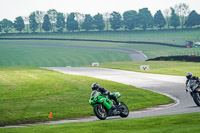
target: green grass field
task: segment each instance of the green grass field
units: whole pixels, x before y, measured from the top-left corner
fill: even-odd
[[[42,38],[57,38],[78,39],[91,39],[104,40],[125,41],[140,41],[161,42],[168,43],[185,46],[185,40],[189,40],[194,42],[200,42],[200,31],[198,30],[170,30],[162,31],[156,30],[158,31],[136,31],[130,32],[126,31],[116,32],[79,32],[69,33],[71,32],[65,33],[59,33],[51,34],[53,33],[45,34],[18,34],[14,36],[0,36],[1,37],[16,37],[16,38],[20,37],[24,37],[35,38],[33,37]],[[149,44],[122,44],[104,43],[100,43],[96,42],[92,43],[84,42],[75,42],[77,43],[72,45],[82,45],[86,46],[90,45],[95,46],[118,47],[120,47],[132,49],[141,51],[148,56],[148,58],[158,57],[158,56],[179,55],[188,54],[190,55],[195,53],[196,52],[200,51],[199,48],[186,49],[162,46],[153,45]],[[61,43],[63,42],[58,42]]]
[[[50,41],[0,41],[0,66],[37,66],[41,67],[56,66],[79,66],[88,65],[92,63],[93,62],[110,62],[127,61],[131,61],[130,57],[126,54],[121,52],[115,51],[100,50],[96,49],[96,50],[72,48],[60,47],[55,46],[61,42],[59,41],[52,42]],[[62,42],[61,45],[65,46],[66,45],[72,45],[75,43],[73,42]],[[79,44],[84,45],[80,43],[82,42],[76,42]],[[48,44],[50,46],[44,46]],[[54,45],[52,48],[51,45]],[[36,46],[33,45],[35,44]]]
[[[178,55],[191,54],[196,53],[200,54],[200,48],[193,48],[189,49],[185,48],[178,48],[166,46],[162,46],[147,44],[134,44],[116,43],[94,42],[67,41],[40,41],[36,40],[16,41],[0,40],[0,65],[3,66],[41,66],[45,67],[50,66],[82,66],[89,65],[93,62],[101,62],[99,63],[108,62],[116,62],[131,61],[130,57],[126,54],[118,51],[98,50],[99,47],[106,48],[106,47],[113,48],[122,48],[135,50],[142,51],[149,58],[157,57],[159,56]],[[93,47],[97,49],[90,49],[68,48],[64,46],[69,46],[84,47],[82,46]]]
[[[169,98],[165,96],[145,90],[136,88],[135,87],[109,81],[86,77],[69,75],[51,71],[47,70],[40,69],[33,67],[0,67],[0,104],[0,126],[5,125],[21,123],[26,123],[41,122],[51,120],[57,120],[75,118],[84,117],[94,115],[92,107],[89,104],[89,100],[91,92],[91,83],[98,82],[102,86],[106,88],[112,92],[116,91],[122,93],[121,101],[125,102],[130,110],[135,110],[162,104],[172,103],[174,101]],[[48,116],[50,112],[53,112],[53,119],[49,119]]]

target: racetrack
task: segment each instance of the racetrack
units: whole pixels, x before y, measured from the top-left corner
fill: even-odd
[[[92,67],[53,67],[49,68],[45,68],[43,69],[47,69],[61,72],[67,74],[80,75],[92,77],[109,80],[122,83],[124,84],[136,86],[136,87],[141,88],[147,89],[152,91],[167,95],[175,100],[174,104],[167,105],[163,105],[146,109],[145,110],[137,111],[130,112],[130,113],[127,119],[136,118],[155,116],[166,115],[178,114],[196,112],[200,112],[200,111],[199,107],[197,107],[189,94],[186,94],[185,89],[185,77],[181,76],[159,75],[161,74],[152,74],[133,72],[128,71],[111,69]],[[65,120],[50,122],[34,124],[34,125],[54,124],[66,123],[75,122],[82,122],[95,121],[100,120],[94,116],[93,117],[76,119],[72,120]],[[109,117],[111,118],[106,118],[109,119],[121,119],[121,117]],[[23,126],[33,125],[33,124],[23,124],[16,127]]]
[[[141,111],[137,111],[131,112],[128,118],[136,118],[153,116],[164,115],[179,114],[183,113],[200,112],[200,111],[199,107],[197,107],[189,94],[186,94],[185,89],[185,77],[179,76],[174,76],[155,74],[150,74],[134,72],[119,70],[101,68],[81,67],[77,68],[45,68],[51,70],[58,71],[64,73],[78,75],[88,76],[103,79],[109,80],[122,83],[124,84],[136,86],[137,87],[146,89],[160,93],[165,94],[169,96],[175,100],[175,104],[165,106],[161,106],[154,108],[150,108],[146,110]],[[99,120],[95,117],[91,117],[91,118],[80,120],[82,119],[76,121],[82,121],[86,121]],[[113,118],[109,118],[107,119],[111,119]],[[69,122],[71,121],[67,121],[65,122]]]
[[[12,43],[9,43],[7,44],[5,45],[7,46],[18,46],[35,47],[45,47],[62,48],[66,48],[81,49],[96,50],[113,51],[121,52],[126,54],[130,57],[132,61],[143,61],[147,60],[146,54],[145,56],[141,51],[139,51],[126,48],[109,47],[101,47],[85,46],[77,46],[71,45],[55,44],[57,43],[53,44],[50,44],[36,43],[19,44]],[[0,44],[0,45],[4,46],[5,44]]]

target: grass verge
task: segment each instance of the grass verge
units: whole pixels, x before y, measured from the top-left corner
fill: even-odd
[[[171,99],[165,96],[145,90],[122,84],[88,77],[68,75],[57,72],[35,68],[36,67],[0,67],[0,122],[0,126],[21,123],[31,123],[52,120],[54,121],[57,120],[84,117],[94,115],[93,110],[88,101],[90,97],[91,89],[91,84],[94,82],[98,82],[102,86],[106,88],[111,92],[118,91],[123,95],[119,100],[125,102],[130,110],[135,110],[152,106],[174,102]],[[53,119],[49,119],[48,116],[51,111],[53,114]]]
[[[20,128],[8,128],[0,129],[0,132],[9,133],[33,133],[37,132],[48,133],[67,133],[65,132],[73,133],[71,132],[78,133],[94,133],[92,132],[100,133],[104,132],[115,133],[164,133],[195,133],[199,132],[200,128],[199,124],[200,120],[200,113],[192,113],[190,114],[171,115],[169,116],[162,116],[143,118],[136,119],[118,120],[96,121],[95,122],[73,123],[54,125],[32,126]]]
[[[186,76],[184,75],[188,72],[192,72],[194,75],[199,76],[200,76],[200,63],[189,62],[171,61],[148,61],[144,62],[116,62],[104,63],[100,64],[100,67],[116,69],[132,71],[148,73],[160,74],[173,75]],[[141,65],[149,65],[150,69],[147,71],[141,71],[140,68]]]

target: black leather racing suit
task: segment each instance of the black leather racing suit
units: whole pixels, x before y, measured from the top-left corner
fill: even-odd
[[[101,87],[96,90],[102,94],[108,94],[109,98],[112,100],[114,100],[117,105],[119,105],[119,102],[116,97],[113,93],[111,93],[104,88],[102,87]]]

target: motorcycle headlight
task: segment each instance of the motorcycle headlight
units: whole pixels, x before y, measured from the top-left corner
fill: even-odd
[[[99,98],[95,98],[94,101],[96,102],[98,99]]]

